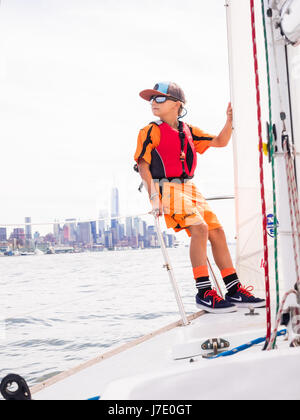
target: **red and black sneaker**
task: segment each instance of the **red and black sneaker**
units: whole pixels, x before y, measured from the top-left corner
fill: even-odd
[[[229,302],[220,297],[215,289],[205,291],[203,298],[199,293],[196,296],[196,307],[210,313],[223,313],[236,312],[237,310],[236,305]]]
[[[258,298],[254,296],[251,292],[253,290],[253,286],[248,286],[247,288],[243,286],[239,283],[237,289],[236,293],[232,295],[226,294],[225,299],[228,303],[234,304],[238,307],[247,307],[251,306],[255,308],[265,307],[266,303],[264,299]]]

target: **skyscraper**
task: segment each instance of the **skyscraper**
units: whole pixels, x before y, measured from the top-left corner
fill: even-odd
[[[105,227],[107,224],[108,220],[104,220],[107,219],[108,219],[108,213],[106,209],[104,209],[99,211],[99,219],[100,219],[98,223],[98,231],[99,235],[100,243],[104,244],[104,235]]]
[[[116,246],[120,238],[119,235],[119,219],[118,221],[119,213],[119,195],[118,188],[114,187],[111,192],[111,224],[112,240],[113,246]]]
[[[25,236],[26,240],[31,240],[32,238],[31,221],[31,217],[25,217]]]
[[[24,245],[25,241],[25,233],[23,228],[14,228],[12,233],[10,235],[10,240],[16,239],[18,245]]]
[[[53,231],[55,239],[57,243],[60,243],[60,238],[61,240],[60,233],[61,229],[59,224],[56,220],[53,226]]]
[[[92,235],[91,226],[90,222],[79,222],[78,225],[79,242],[80,242],[84,244],[92,244]]]
[[[133,233],[132,218],[131,216],[127,217],[126,218],[126,236],[130,238],[131,237]]]
[[[111,216],[114,217],[118,217],[119,215],[119,195],[118,188],[114,187],[111,192]]]
[[[136,230],[138,234],[139,235],[143,236],[144,232],[143,223],[141,218],[139,217],[134,217],[133,221],[134,223],[134,227]]]
[[[68,241],[71,242],[76,242],[77,240],[77,234],[76,219],[72,218],[65,220],[67,227],[68,225],[69,230],[69,234]]]
[[[5,228],[0,228],[0,242],[4,242],[7,241],[7,229]]]
[[[95,245],[97,242],[97,232],[96,221],[92,221],[90,222],[91,230],[92,240]]]
[[[63,229],[63,241],[66,245],[67,244],[70,242],[70,228],[68,224],[64,224]]]

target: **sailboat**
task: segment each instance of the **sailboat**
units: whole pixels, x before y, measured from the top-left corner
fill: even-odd
[[[266,308],[240,310],[234,313],[220,315],[208,314],[203,311],[187,316],[176,283],[175,276],[160,234],[159,219],[154,216],[165,259],[167,272],[172,284],[180,315],[180,320],[134,341],[113,349],[69,371],[64,372],[28,389],[25,396],[38,400],[58,399],[145,400],[254,399],[300,399],[300,319],[299,260],[300,250],[299,201],[298,197],[300,170],[300,0],[226,0],[231,97],[234,113],[233,148],[234,152],[236,228],[237,238],[236,265],[241,284],[254,286],[266,300]],[[17,378],[11,377],[2,386],[2,391],[15,380],[18,384]],[[5,395],[13,397],[9,391]]]

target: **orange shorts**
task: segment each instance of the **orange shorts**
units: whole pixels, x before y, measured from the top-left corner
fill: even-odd
[[[191,180],[184,183],[168,182],[163,182],[163,192],[161,197],[165,220],[167,228],[173,228],[175,232],[185,229],[188,235],[191,236],[190,230],[186,228],[192,225],[204,223],[208,224],[208,230],[210,230],[222,227],[222,226],[216,216],[211,209],[203,196],[197,189]]]

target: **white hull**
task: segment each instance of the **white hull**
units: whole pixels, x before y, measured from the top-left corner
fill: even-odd
[[[235,355],[211,360],[205,359],[199,354],[191,354],[186,359],[174,360],[174,355],[181,353],[188,353],[188,347],[192,348],[191,353],[197,352],[196,348],[208,338],[221,337],[229,340],[232,348],[265,335],[265,309],[257,309],[258,315],[245,317],[246,310],[240,310],[236,313],[221,315],[198,313],[187,327],[172,325],[120,348],[116,348],[77,368],[59,375],[32,388],[33,399],[69,399],[76,400],[98,397],[110,400],[183,400],[220,399],[300,399],[300,348],[289,348],[289,343],[283,336],[277,339],[278,349],[274,351],[262,351],[262,343]]]

